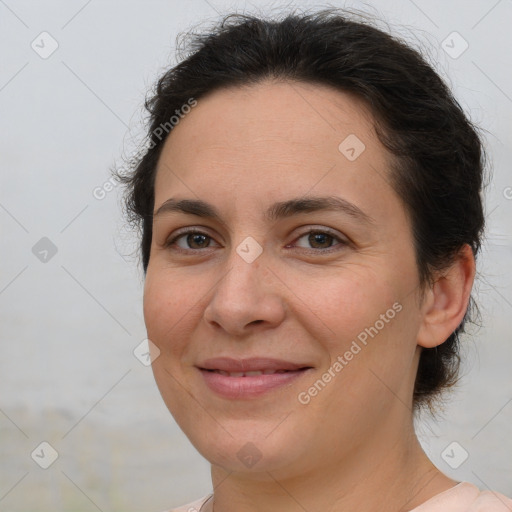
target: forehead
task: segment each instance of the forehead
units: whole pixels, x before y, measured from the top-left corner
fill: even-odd
[[[393,195],[387,176],[391,158],[376,136],[373,117],[363,101],[352,95],[327,86],[294,82],[270,81],[244,87],[233,87],[216,91],[198,100],[198,104],[184,117],[167,138],[158,163],[155,187],[155,205],[156,209],[172,192],[188,197],[192,195],[211,198],[215,191],[229,195],[235,201],[247,202],[249,196],[259,205],[263,199],[281,200],[290,195],[298,196],[309,192],[328,193],[337,192],[348,200],[356,202],[359,193],[383,195],[383,191]]]
[[[265,145],[271,141],[279,142],[283,153],[287,147],[300,146],[302,151],[327,146],[337,155],[338,145],[347,135],[356,132],[361,139],[371,139],[378,143],[373,127],[374,121],[365,103],[355,95],[323,85],[295,82],[264,81],[260,83],[241,87],[231,87],[215,91],[199,99],[196,107],[188,114],[183,117],[167,138],[164,149],[178,150],[183,143],[196,148],[195,155],[187,155],[192,158],[204,149],[215,150],[217,143],[224,153],[228,149],[234,152],[248,150],[261,146],[273,150]]]

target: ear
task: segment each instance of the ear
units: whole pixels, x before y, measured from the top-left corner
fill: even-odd
[[[473,251],[467,243],[461,250],[453,264],[436,280],[433,286],[426,291],[420,314],[422,318],[417,338],[417,345],[427,348],[432,348],[445,342],[460,324],[466,312],[475,275],[476,267]]]

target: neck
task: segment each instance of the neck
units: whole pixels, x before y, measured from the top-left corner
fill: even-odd
[[[351,511],[370,512],[403,512],[410,511],[435,495],[454,486],[456,482],[443,475],[430,461],[422,449],[415,434],[412,421],[399,429],[395,421],[379,426],[379,430],[349,452],[327,464],[304,471],[292,473],[290,467],[285,471],[264,471],[256,473],[240,473],[227,471],[219,466],[212,466],[212,481],[214,489],[214,512],[237,512],[241,510],[252,512],[275,510],[282,512],[335,512]],[[332,447],[334,452],[340,447]]]

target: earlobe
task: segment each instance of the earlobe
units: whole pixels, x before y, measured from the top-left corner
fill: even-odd
[[[452,265],[439,276],[432,287],[426,292],[427,296],[423,303],[421,314],[421,323],[417,338],[417,345],[427,348],[432,348],[441,344],[455,331],[462,321],[467,309],[476,270],[474,255],[470,246],[466,244],[461,250]]]

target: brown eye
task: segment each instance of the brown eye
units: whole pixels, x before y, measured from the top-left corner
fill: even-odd
[[[310,230],[299,237],[295,242],[297,246],[306,249],[315,249],[319,252],[330,249],[338,245],[343,246],[347,244],[346,242],[337,236],[328,232],[319,230]],[[306,240],[300,244],[299,240]]]
[[[202,232],[190,230],[177,235],[166,243],[165,246],[168,247],[176,246],[177,249],[186,251],[187,250],[194,250],[205,249],[210,247],[210,243],[213,239],[208,235]]]
[[[189,246],[189,248],[203,248],[208,247],[210,237],[204,234],[200,233],[190,233],[186,235],[186,242]]]
[[[332,236],[326,233],[317,232],[315,233],[313,232],[308,235],[308,242],[315,248],[326,248],[330,247],[332,242],[334,239]]]

